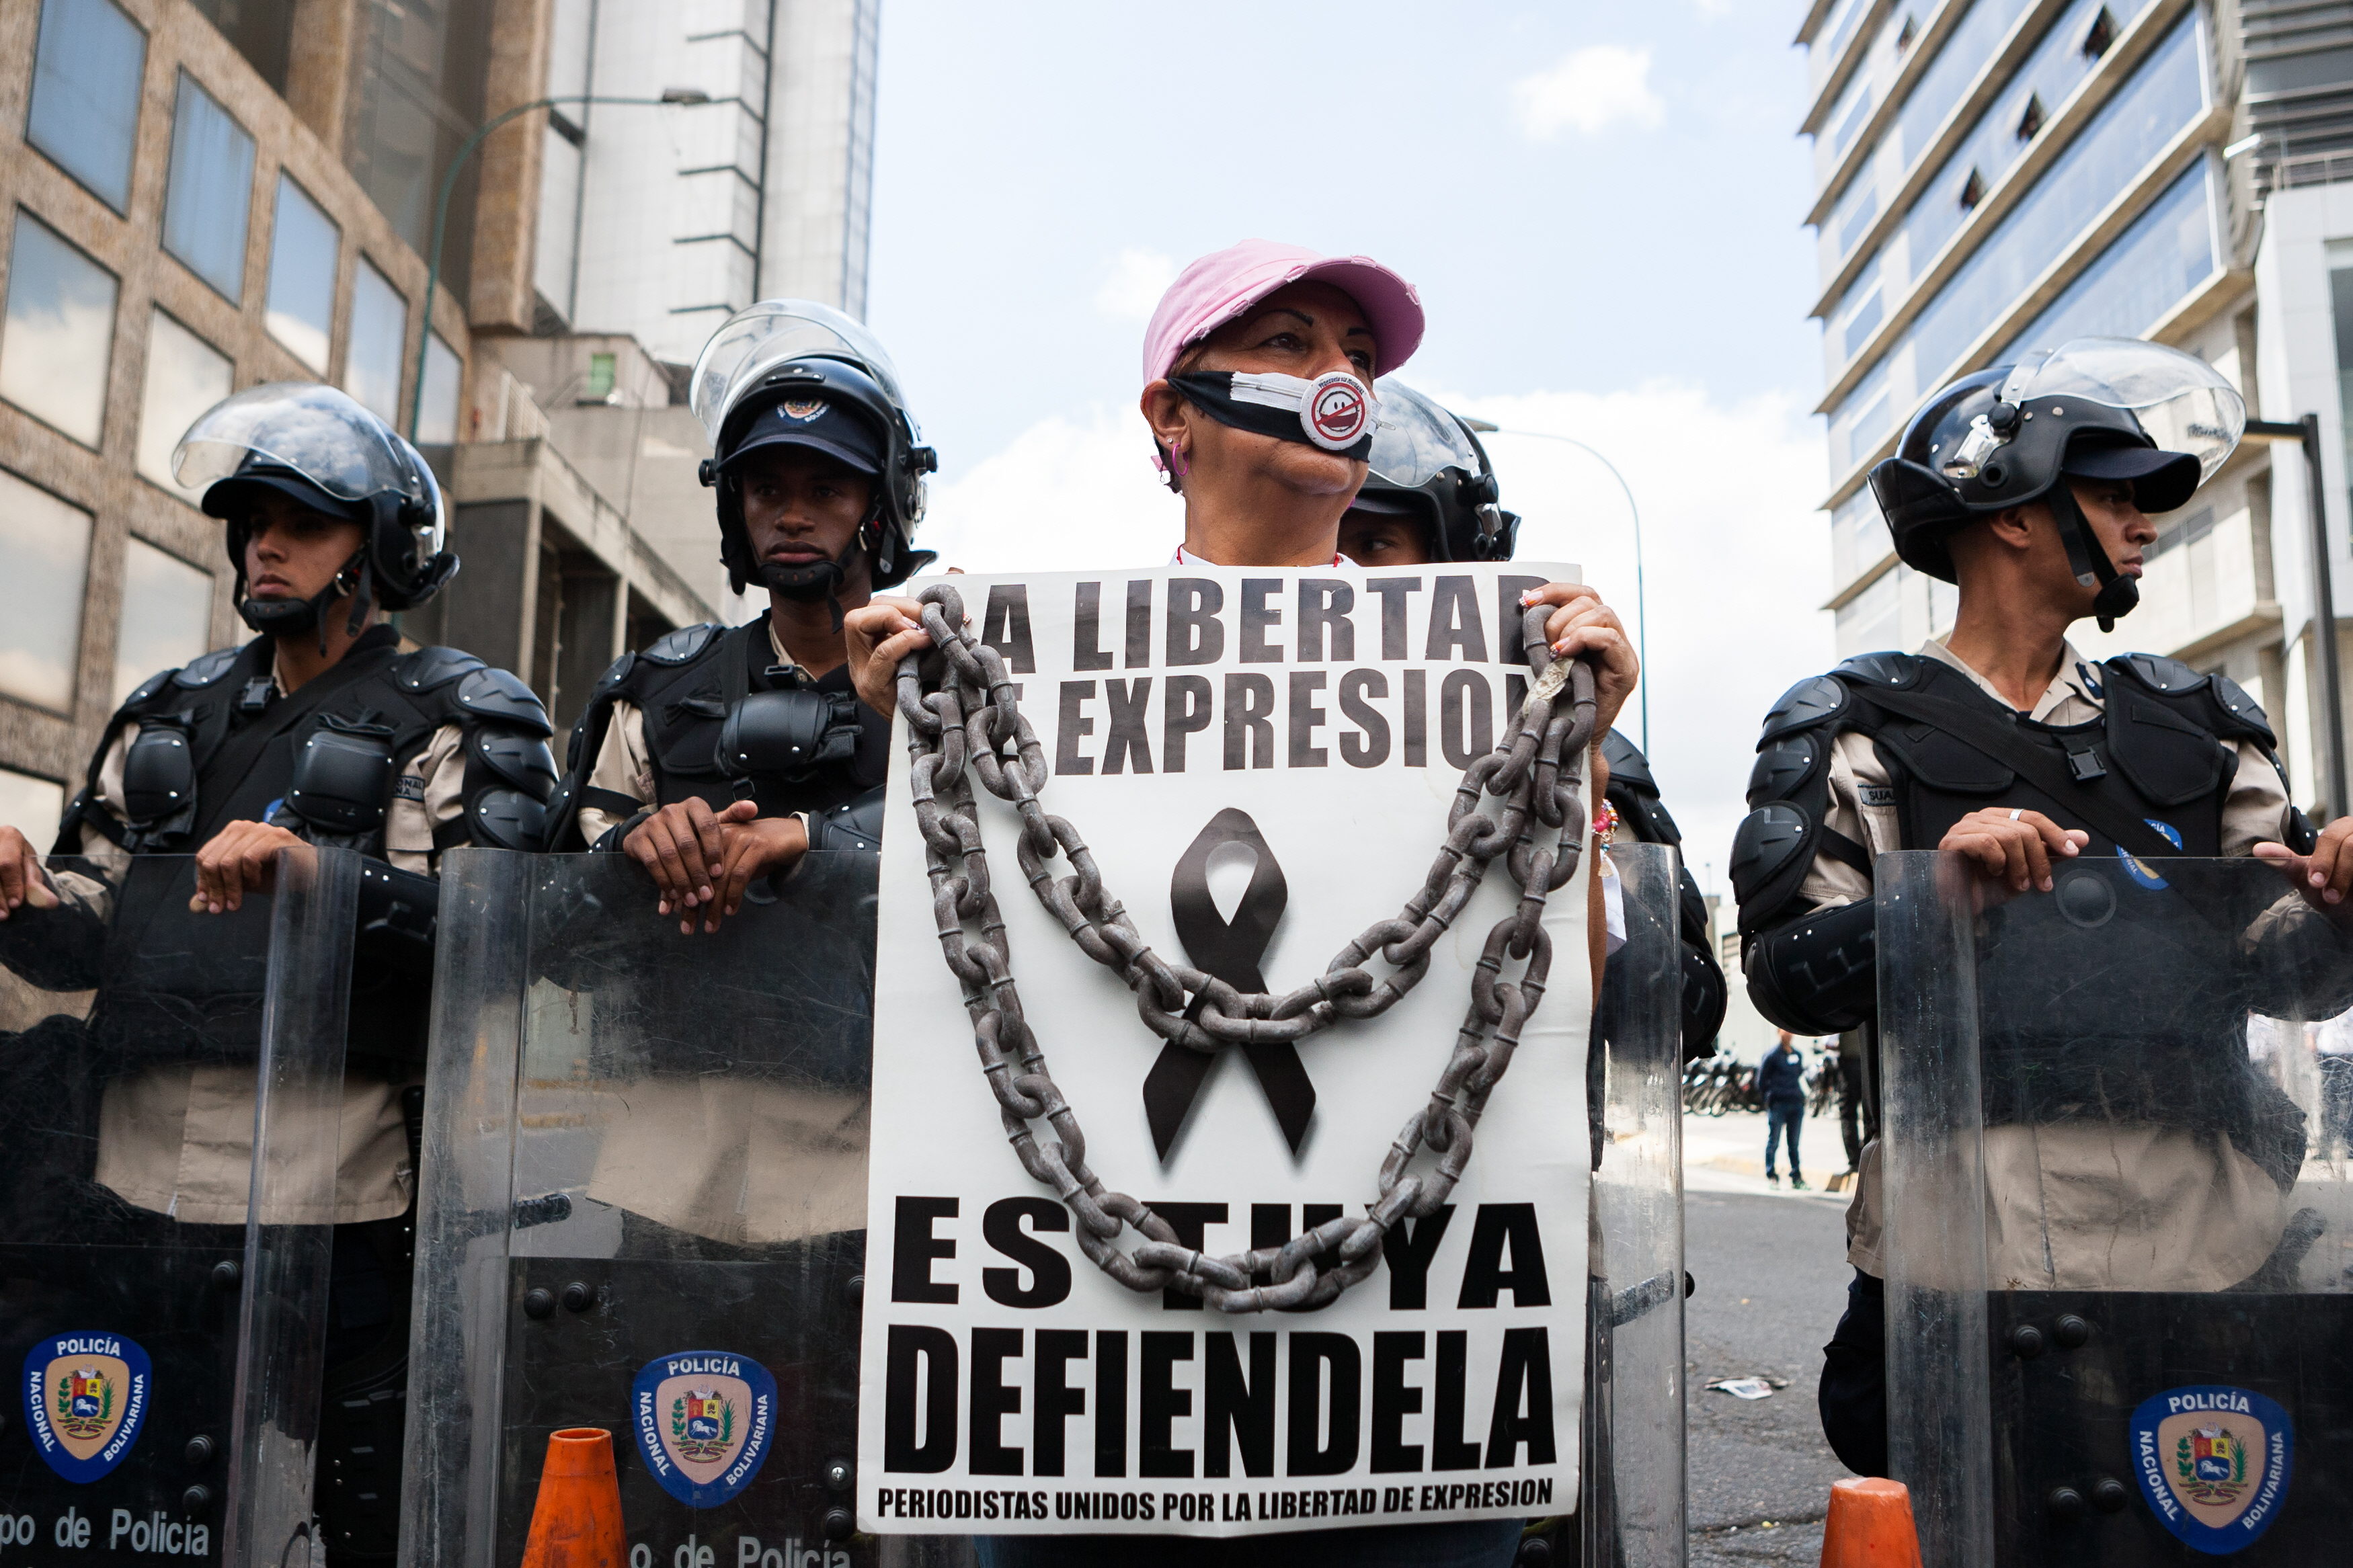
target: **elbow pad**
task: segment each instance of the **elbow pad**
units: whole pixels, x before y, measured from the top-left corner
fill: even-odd
[[[1865,900],[1790,920],[1746,942],[1746,968],[1749,993],[1759,1012],[1776,1025],[1803,1035],[1829,1035],[1857,1027],[1876,1017],[1875,903]]]
[[[402,870],[373,858],[363,861],[363,880],[358,899],[356,952],[372,963],[428,977],[432,972],[439,885],[437,879]]]

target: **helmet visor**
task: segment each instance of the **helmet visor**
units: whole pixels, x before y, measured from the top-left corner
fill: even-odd
[[[735,314],[719,328],[700,353],[691,376],[689,407],[715,445],[727,416],[744,396],[780,365],[796,359],[817,356],[843,358],[867,371],[903,416],[905,405],[892,362],[871,331],[840,311],[813,300],[780,300],[759,302]]]
[[[2158,448],[2197,458],[2202,482],[2221,468],[2243,435],[2247,413],[2242,396],[2215,368],[2190,353],[2137,339],[2083,338],[2070,341],[2046,354],[2023,357],[2004,384],[2001,399],[2013,405],[2053,399],[2071,399],[2127,412]]]
[[[1387,483],[1406,489],[1418,489],[1451,467],[1475,477],[1484,468],[1467,431],[1451,414],[1416,390],[1388,378],[1376,383],[1378,419],[1368,460],[1372,473]]]
[[[233,475],[249,463],[270,464],[291,470],[329,495],[351,502],[390,492],[421,502],[438,500],[421,461],[383,421],[337,389],[311,383],[277,383],[255,386],[222,401],[198,418],[178,443],[171,462],[174,478],[185,489],[198,489]]]

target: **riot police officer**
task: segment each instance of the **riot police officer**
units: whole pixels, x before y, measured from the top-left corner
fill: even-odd
[[[657,885],[660,913],[681,915],[681,931],[715,931],[757,878],[789,868],[811,846],[872,850],[879,842],[889,722],[857,698],[845,660],[841,616],[934,559],[911,545],[935,458],[906,409],[890,358],[864,327],[821,303],[776,300],[754,305],[723,324],[698,358],[690,402],[713,441],[701,477],[715,489],[722,558],[738,592],[755,583],[767,589],[767,611],[744,626],[690,626],[618,660],[605,674],[575,731],[554,846],[621,852],[642,863]]]
[[[2088,615],[2107,629],[2137,603],[2143,550],[2158,536],[2149,516],[2180,508],[2228,457],[2243,428],[2243,402],[2215,370],[2186,353],[2132,340],[2083,339],[1963,377],[1926,401],[1870,481],[1903,562],[1960,589],[1953,632],[1914,653],[1867,653],[1789,690],[1767,715],[1731,862],[1751,995],[1766,1016],[1799,1033],[1828,1034],[1870,1024],[1877,1011],[1873,857],[1884,850],[1943,848],[1965,858],[1995,898],[2052,889],[2054,872],[2079,857],[2121,856],[2138,867],[2172,856],[2254,855],[2277,862],[2316,907],[2334,907],[2353,884],[2352,819],[2317,833],[2290,802],[2268,720],[2230,679],[2145,653],[2086,662],[2067,639],[2067,627]],[[1887,1416],[1882,1364],[1884,1314],[1876,1152],[1867,1149],[1850,1219],[1851,1303],[1827,1352],[1819,1395],[1826,1433],[1844,1463],[1862,1473],[1885,1473]]]
[[[1513,558],[1522,517],[1500,506],[1500,488],[1484,447],[1465,421],[1424,395],[1391,377],[1377,383],[1383,419],[1374,437],[1367,478],[1340,521],[1339,552],[1362,567],[1390,567],[1453,561],[1500,561]],[[1681,875],[1678,923],[1683,981],[1683,1050],[1686,1060],[1712,1056],[1727,1004],[1725,975],[1713,951],[1706,904],[1687,867]],[[1681,832],[1664,805],[1646,756],[1614,727],[1601,746],[1612,839],[1681,847]]]
[[[21,834],[0,827],[0,918],[104,924],[135,947],[118,972],[179,977],[191,954],[267,949],[267,921],[237,915],[249,895],[269,890],[280,851],[334,846],[364,856],[343,1120],[316,1132],[339,1158],[319,1502],[333,1562],[388,1558],[397,1517],[400,1392],[406,1378],[408,1238],[417,1185],[411,1126],[418,1108],[441,852],[464,844],[535,850],[555,774],[544,709],[520,679],[453,647],[406,650],[381,614],[424,605],[458,570],[438,485],[414,447],[340,391],[310,384],[268,384],[234,395],[201,416],[174,452],[174,473],[225,527],[239,615],[259,636],[146,679],[110,720],[52,851],[79,868],[51,878]],[[197,1227],[245,1225],[257,1092],[250,1062],[210,1060],[158,1047],[109,1068],[99,1108],[95,1182],[132,1212]],[[206,1011],[201,973],[190,1005]]]

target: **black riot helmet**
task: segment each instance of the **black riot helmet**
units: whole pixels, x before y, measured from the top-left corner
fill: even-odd
[[[859,550],[869,556],[871,585],[878,590],[899,584],[934,560],[933,552],[914,550],[911,539],[925,510],[927,476],[937,465],[901,394],[894,366],[872,332],[839,310],[812,300],[781,300],[757,302],[725,321],[701,352],[691,378],[690,405],[712,442],[713,457],[700,468],[703,484],[716,487],[723,562],[736,593],[757,581],[786,595],[830,599]],[[802,569],[765,567],[754,556],[733,465],[754,448],[778,444],[805,446],[827,454],[870,476],[872,494],[867,516],[841,558]]]
[[[1390,377],[1375,384],[1378,418],[1368,459],[1369,471],[1351,510],[1409,517],[1424,526],[1433,561],[1508,561],[1514,553],[1521,516],[1499,507],[1500,489],[1485,449],[1464,421],[1431,399]]]
[[[2105,631],[2138,602],[2136,580],[2119,574],[2078,508],[2066,477],[2130,482],[2139,510],[2153,514],[2178,509],[2227,460],[2245,428],[2244,399],[2211,364],[2180,351],[2135,339],[2084,338],[1960,378],[1930,397],[1909,423],[1895,455],[1873,468],[1869,479],[1901,559],[1917,570],[1947,582],[1957,580],[1947,540],[1958,526],[2036,500],[2051,508],[2078,582],[2098,590],[2093,609]]]
[[[351,626],[355,632],[374,602],[393,612],[422,605],[456,574],[459,562],[448,546],[447,517],[439,487],[421,455],[389,425],[339,390],[317,384],[290,382],[260,384],[216,404],[190,427],[173,454],[173,475],[185,488],[203,487],[202,510],[227,522],[226,544],[234,572],[240,615],[254,630],[276,635],[311,629],[332,597],[353,595]],[[254,499],[260,490],[282,494],[316,511],[353,521],[364,530],[364,543],[332,582],[311,601],[267,601],[246,596],[244,559]]]

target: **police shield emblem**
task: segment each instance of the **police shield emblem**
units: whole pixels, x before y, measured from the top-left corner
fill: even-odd
[[[642,1369],[632,1384],[632,1424],[640,1458],[665,1491],[691,1508],[711,1508],[729,1500],[755,1479],[773,1441],[777,1394],[773,1377],[758,1363],[729,1352],[687,1352],[659,1358]]]
[[[2232,1554],[2253,1543],[2267,1530],[2285,1499],[2291,1473],[2293,1429],[2284,1410],[2262,1394],[2226,1386],[2199,1385],[2169,1390],[2142,1402],[2131,1422],[2132,1459],[2146,1501],[2171,1533],[2198,1551],[2212,1554]]]
[[[56,1473],[71,1483],[90,1483],[106,1477],[127,1457],[135,1444],[151,1399],[152,1366],[145,1350],[126,1337],[102,1332],[78,1332],[48,1337],[36,1342],[26,1357],[23,1390],[27,1428],[37,1450]]]

